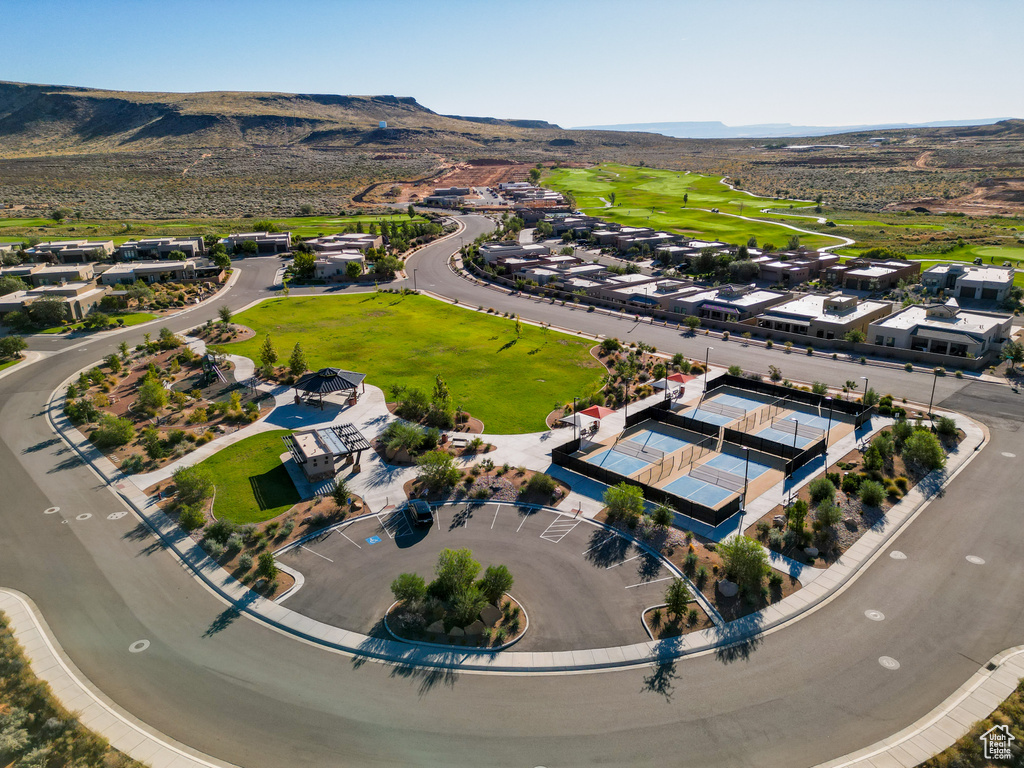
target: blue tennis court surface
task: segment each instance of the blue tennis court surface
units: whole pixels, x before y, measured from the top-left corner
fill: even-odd
[[[699,408],[695,408],[683,413],[682,415],[703,422],[712,424],[718,426],[725,426],[737,420],[735,418],[721,414],[704,411]]]
[[[656,449],[668,454],[692,444],[686,440],[667,434],[648,429],[639,432],[628,438],[628,441],[642,446]]]
[[[796,422],[801,425],[815,428],[825,432],[829,426],[829,419],[826,417],[815,416],[808,414],[798,412],[785,417],[782,421]]]
[[[760,401],[729,394],[723,394],[710,398],[710,401],[724,405],[741,409],[745,412],[749,412],[762,406],[764,403]]]
[[[664,490],[704,506],[713,507],[733,494],[730,490],[687,476],[683,476],[664,486]]]
[[[724,471],[729,472],[739,477],[743,477],[746,465],[747,476],[748,480],[753,480],[771,469],[770,465],[766,465],[753,461],[746,462],[743,458],[721,454],[705,462],[707,466]]]
[[[639,458],[631,456],[610,449],[601,453],[586,458],[583,460],[622,475],[628,476],[649,465],[649,463]]]
[[[781,443],[785,445],[796,445],[797,448],[802,448],[814,442],[814,438],[805,437],[798,435],[794,436],[792,432],[787,433],[771,427],[769,427],[755,434],[756,436],[772,442]]]

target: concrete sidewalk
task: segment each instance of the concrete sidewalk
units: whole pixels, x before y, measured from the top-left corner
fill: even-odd
[[[37,608],[26,596],[12,590],[0,589],[0,609],[7,617],[16,640],[22,647],[36,677],[48,684],[53,694],[63,706],[75,714],[83,726],[107,739],[112,747],[153,768],[230,768],[231,764],[209,757],[152,730],[109,700],[90,683],[61,650]]]

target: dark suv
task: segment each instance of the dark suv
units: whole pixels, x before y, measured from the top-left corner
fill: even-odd
[[[419,500],[413,500],[406,505],[405,510],[410,523],[414,526],[430,526],[434,520],[429,506],[425,501]]]

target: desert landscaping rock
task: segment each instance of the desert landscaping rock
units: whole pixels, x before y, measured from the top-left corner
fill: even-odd
[[[484,625],[488,627],[494,627],[502,617],[502,611],[493,605],[488,605],[481,611],[480,616]]]
[[[719,591],[723,597],[734,597],[738,592],[738,585],[725,579],[719,581],[717,586]]]
[[[464,629],[467,636],[479,636],[483,634],[485,627],[483,621],[477,620]]]
[[[803,552],[809,557],[816,557],[820,554],[818,548],[811,546],[813,547],[806,547]]]

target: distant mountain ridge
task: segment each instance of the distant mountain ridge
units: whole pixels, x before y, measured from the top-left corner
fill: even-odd
[[[676,138],[703,139],[770,138],[786,138],[830,136],[846,133],[922,128],[962,127],[991,125],[1011,118],[996,118],[992,119],[943,121],[920,123],[894,123],[840,126],[803,126],[784,123],[756,124],[737,126],[730,126],[718,121],[667,122],[580,126],[571,130],[587,130],[649,132]]]

